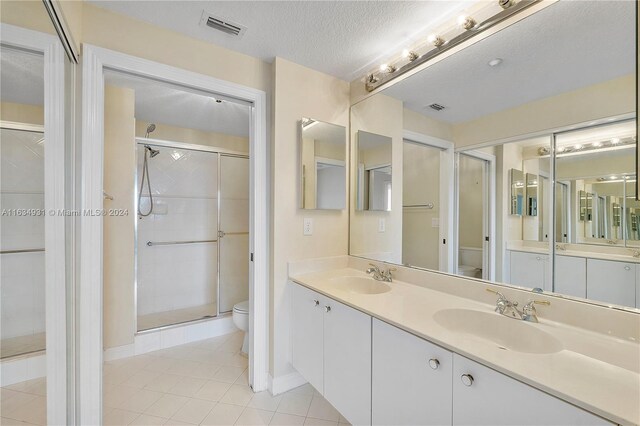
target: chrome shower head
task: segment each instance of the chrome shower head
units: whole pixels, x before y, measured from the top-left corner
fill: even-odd
[[[146,145],[145,146],[145,147],[148,151],[151,158],[153,158],[159,154],[160,152],[159,150],[151,148],[150,146]]]
[[[145,138],[148,138],[149,134],[153,132],[156,128],[156,125],[154,123],[150,123],[152,124],[149,124],[146,130],[146,133]]]

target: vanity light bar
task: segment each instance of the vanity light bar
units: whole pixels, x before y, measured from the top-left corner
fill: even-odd
[[[428,36],[425,43],[403,50],[402,55],[394,60],[383,64],[377,69],[366,75],[364,81],[367,92],[371,92],[395,79],[405,73],[427,62],[454,47],[491,28],[510,17],[543,0],[498,0],[496,5],[492,1],[490,7],[485,7],[475,13],[477,19],[482,15],[486,15],[488,9],[496,9],[489,11],[490,16],[479,23],[471,15],[462,15],[457,18],[455,28],[456,35],[449,39],[445,39],[445,34],[451,33],[451,26],[439,28],[439,32],[434,32]],[[486,3],[481,2],[484,6]]]
[[[620,147],[625,147],[636,143],[636,136],[632,136],[630,137],[622,138],[616,137],[604,140],[600,140],[588,143],[577,143],[572,145],[560,146],[556,147],[556,156],[560,156],[586,152],[603,150]],[[548,156],[550,153],[550,148],[545,146],[538,149],[539,156]]]

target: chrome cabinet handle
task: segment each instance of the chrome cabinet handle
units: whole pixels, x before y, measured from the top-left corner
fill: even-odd
[[[431,358],[430,360],[429,358],[429,365],[431,369],[436,370],[438,369],[440,364],[439,360],[435,358]]]
[[[474,379],[472,375],[470,374],[464,374],[461,376],[461,380],[464,385],[468,387],[472,385],[474,381]]]
[[[320,304],[319,300],[314,299],[313,302],[315,307],[319,306],[319,302]]]
[[[327,305],[325,307],[325,312],[328,313],[331,311],[331,307]]]
[[[537,255],[536,260],[540,261],[542,259],[540,258],[542,257],[538,256]]]

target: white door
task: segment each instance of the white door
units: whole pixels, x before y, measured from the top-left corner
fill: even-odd
[[[555,257],[555,271],[554,292],[562,294],[586,298],[587,288],[587,268],[586,264],[587,260],[585,258],[565,256],[559,255]]]
[[[371,424],[371,317],[363,313],[335,301],[329,300],[322,307],[324,314],[324,397],[351,423],[355,425],[362,425]]]
[[[587,297],[593,300],[627,306],[634,306],[636,298],[636,265],[632,263],[609,261],[594,259],[587,259]]]
[[[536,288],[537,287],[546,290],[552,290],[548,288],[546,271],[548,259],[547,255],[514,251],[510,251],[510,283],[519,286]]]
[[[534,425],[538,426],[549,425],[558,426],[582,425],[580,426],[612,424],[603,419],[493,370],[454,353],[453,378],[453,425],[488,425],[495,426]]]
[[[379,320],[373,319],[372,425],[451,425],[452,415],[452,385],[451,380],[453,359],[451,352]]]
[[[323,393],[323,321],[324,305],[320,296],[316,293],[300,285],[292,284],[292,365],[315,389]]]

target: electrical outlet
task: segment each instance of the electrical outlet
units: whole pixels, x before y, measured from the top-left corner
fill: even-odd
[[[386,222],[385,218],[381,218],[379,219],[378,232],[382,233],[385,232],[386,226]]]
[[[313,219],[311,218],[304,218],[303,221],[303,235],[308,236],[312,235],[313,233]]]

